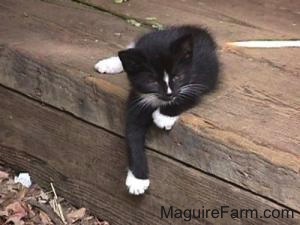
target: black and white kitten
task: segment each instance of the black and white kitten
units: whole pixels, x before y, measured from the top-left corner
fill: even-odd
[[[161,129],[170,130],[178,118],[181,113],[194,106],[203,94],[213,89],[216,85],[219,69],[219,64],[216,52],[216,45],[213,39],[207,31],[201,28],[193,26],[181,26],[177,27],[171,27],[161,31],[156,31],[146,34],[140,38],[126,50],[120,51],[117,56],[105,59],[100,61],[95,65],[95,69],[101,73],[121,73],[124,69],[132,86],[128,101],[128,105],[126,127],[126,136],[129,152],[129,170],[127,175],[126,184],[130,193],[136,195],[143,194],[150,184],[149,179],[148,166],[144,148],[145,136],[149,126],[153,123]]]

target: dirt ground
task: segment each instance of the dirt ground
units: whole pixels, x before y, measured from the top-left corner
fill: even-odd
[[[16,174],[14,171],[0,164],[0,225],[33,225],[37,224],[41,225],[62,224],[91,225],[109,225],[109,223],[99,219],[90,214],[88,209],[84,208],[80,208],[78,209],[73,206],[64,199],[59,197],[55,198],[54,190],[51,188],[49,183],[49,191],[41,189],[38,184],[33,184],[28,188],[21,184],[14,181]],[[62,215],[58,212],[62,212]]]

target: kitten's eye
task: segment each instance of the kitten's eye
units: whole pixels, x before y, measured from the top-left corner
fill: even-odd
[[[181,80],[185,79],[184,78],[184,74],[178,74],[180,75],[176,75],[173,79],[173,81],[176,81],[174,82]]]
[[[192,55],[192,53],[190,52],[186,52],[183,57],[183,59],[190,59]]]
[[[147,76],[146,82],[149,83],[156,83],[157,82],[154,78],[149,76],[148,78]]]

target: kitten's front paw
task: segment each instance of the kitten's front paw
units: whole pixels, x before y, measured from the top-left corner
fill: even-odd
[[[126,180],[126,185],[128,189],[130,194],[137,195],[143,194],[148,188],[150,183],[149,179],[140,179],[136,178],[130,170],[129,169]]]
[[[159,109],[158,109],[154,111],[152,115],[153,119],[153,121],[156,125],[158,127],[162,129],[171,130],[173,126],[178,118],[178,116],[173,117],[161,114]]]
[[[120,61],[119,57],[115,56],[113,57],[112,57],[98,61],[98,63],[96,63],[94,67],[98,72],[103,73],[108,73],[113,74],[122,72],[123,70],[122,62]]]

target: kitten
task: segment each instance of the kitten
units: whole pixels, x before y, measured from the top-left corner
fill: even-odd
[[[173,126],[181,113],[189,109],[197,104],[201,96],[215,87],[219,71],[219,64],[216,52],[216,45],[213,39],[205,29],[193,26],[180,26],[178,27],[171,27],[161,31],[154,31],[145,35],[140,38],[126,50],[120,51],[117,56],[102,60],[95,65],[95,69],[101,73],[118,73],[125,70],[131,85],[131,90],[128,101],[126,128],[126,137],[129,153],[129,170],[127,175],[126,184],[130,193],[136,195],[143,194],[150,184],[149,179],[148,165],[144,149],[145,136],[149,126],[153,123],[161,129],[170,130]]]

